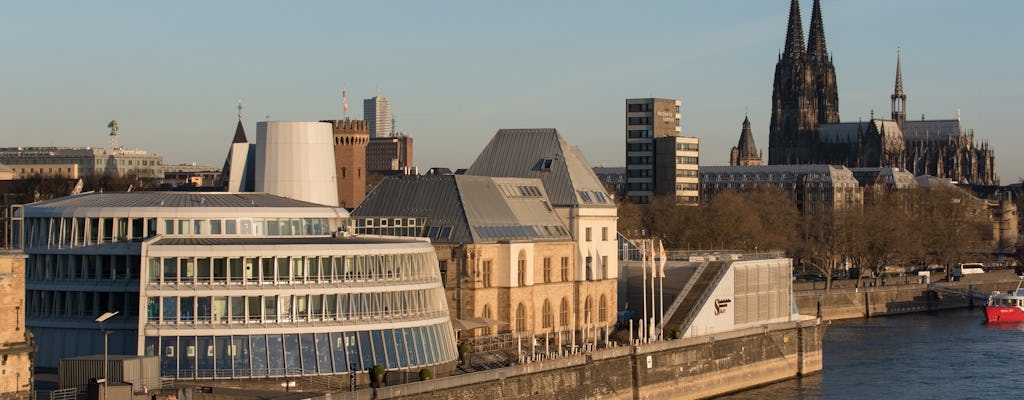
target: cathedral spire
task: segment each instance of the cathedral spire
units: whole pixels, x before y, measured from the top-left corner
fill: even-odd
[[[804,53],[805,48],[804,44],[803,31],[800,14],[800,9],[798,0],[792,0],[791,2],[788,26],[787,31],[785,48],[783,57],[790,58]]]
[[[828,57],[825,37],[821,12],[820,0],[814,0],[810,28],[808,36],[807,50],[808,54],[811,58],[818,58],[820,57],[824,59]]]
[[[905,122],[906,114],[906,95],[903,90],[903,86],[901,66],[901,51],[898,47],[897,56],[897,65],[894,92],[891,98],[891,103],[892,119],[895,120],[901,128]]]

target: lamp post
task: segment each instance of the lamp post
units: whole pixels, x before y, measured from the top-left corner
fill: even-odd
[[[112,312],[106,312],[95,319],[98,324],[104,339],[104,356],[103,361],[104,365],[103,382],[103,400],[107,400],[107,396],[108,376],[107,378],[108,370],[108,338],[110,331],[104,330],[102,325],[105,321],[119,313],[119,311]]]

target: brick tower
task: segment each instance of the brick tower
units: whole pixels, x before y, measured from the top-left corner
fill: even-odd
[[[331,120],[321,121],[332,123],[333,127],[335,163],[339,204],[343,208],[353,209],[364,199],[366,190],[366,148],[369,141],[369,124],[362,120]]]

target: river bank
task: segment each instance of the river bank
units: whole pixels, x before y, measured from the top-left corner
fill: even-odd
[[[854,280],[834,280],[832,289],[824,290],[824,282],[794,282],[794,298],[800,314],[816,316],[826,321],[934,311],[961,308],[982,305],[984,294],[999,291],[1004,292],[1015,289],[1019,281],[1013,270],[999,270],[983,274],[969,275],[959,282],[949,282],[919,283],[917,276],[888,278],[885,285],[857,288]],[[975,293],[980,297],[972,297],[969,293]]]

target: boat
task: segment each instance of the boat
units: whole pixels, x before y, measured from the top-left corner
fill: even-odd
[[[998,293],[990,295],[987,304],[983,307],[987,323],[1015,322],[1024,322],[1024,290],[1021,286],[1024,281],[1024,277],[1020,278],[1016,289],[1011,292],[1005,293]]]

